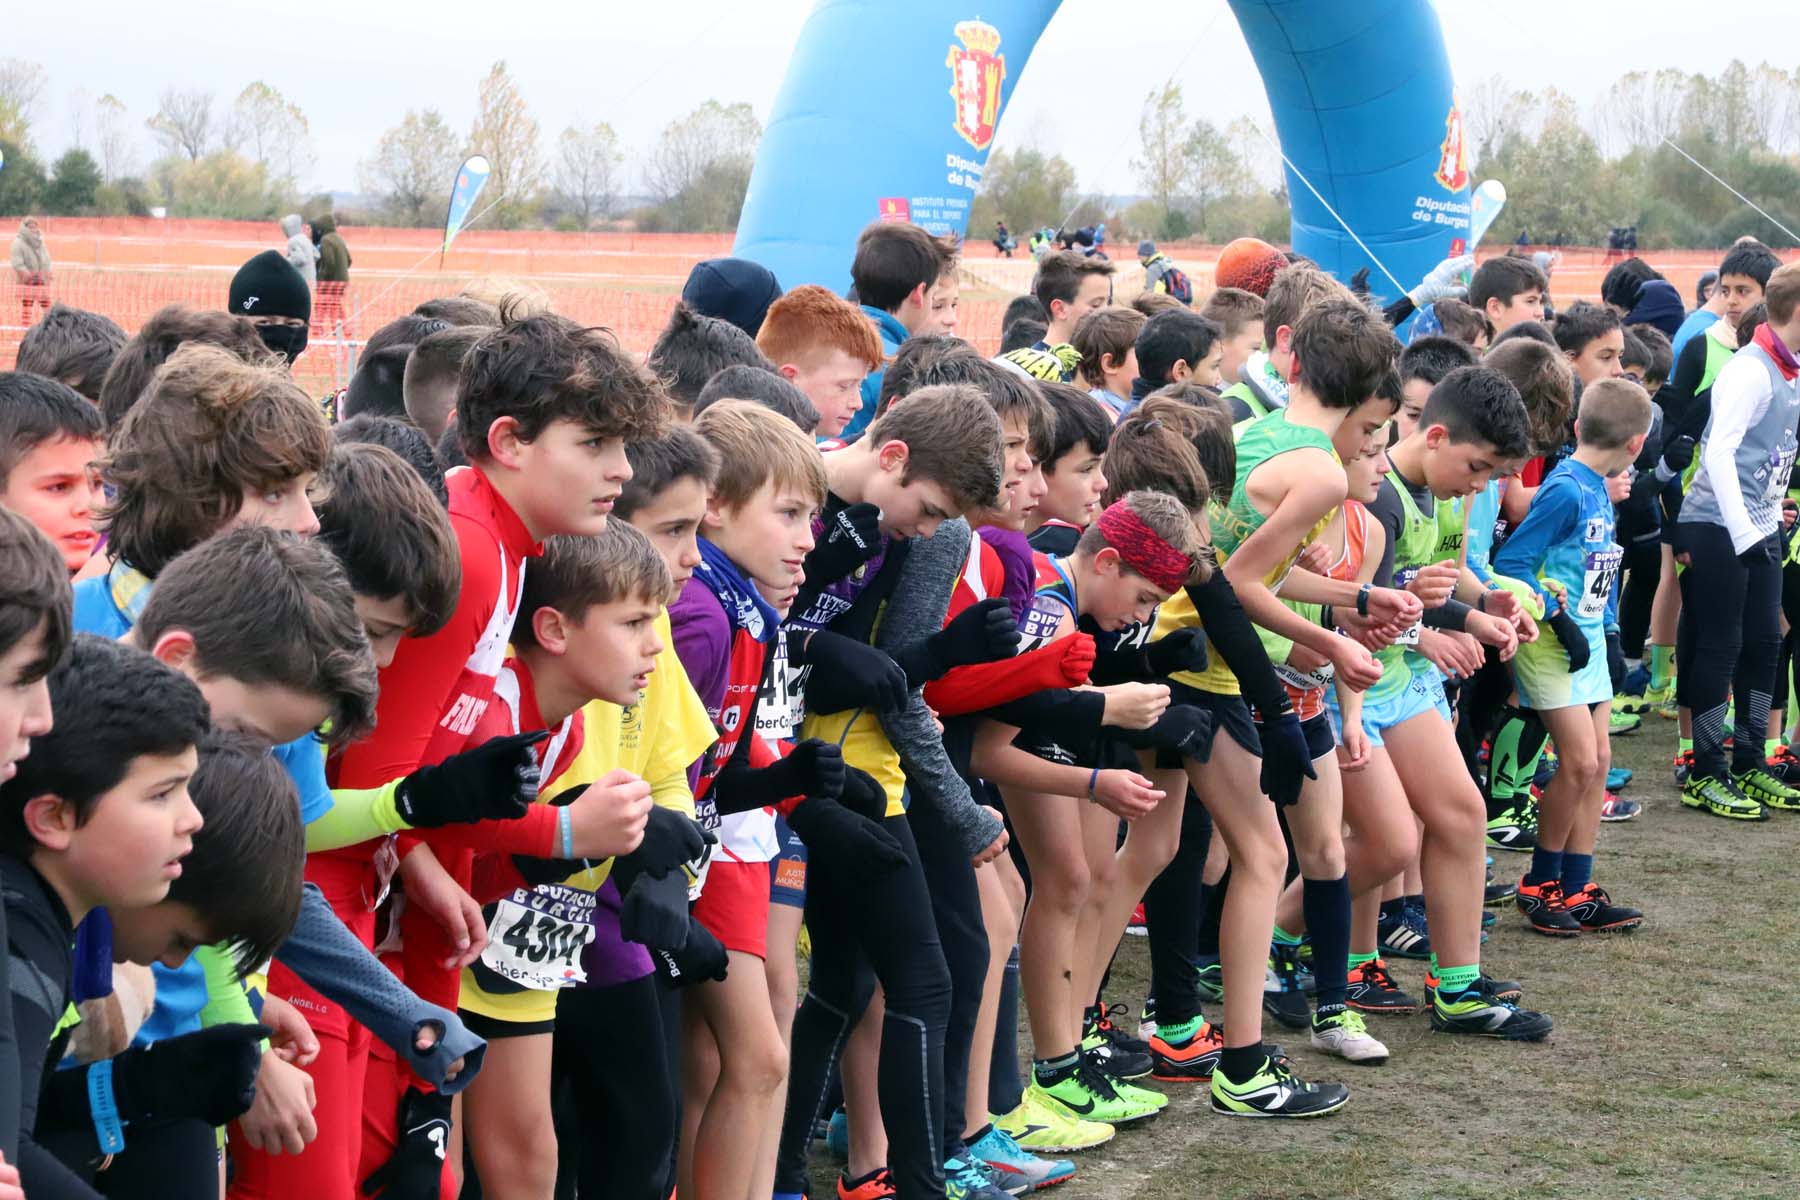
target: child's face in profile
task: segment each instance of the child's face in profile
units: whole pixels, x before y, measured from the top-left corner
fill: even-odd
[[[1094,575],[1080,595],[1084,615],[1089,616],[1105,632],[1115,632],[1135,623],[1147,623],[1168,594],[1151,584],[1149,580],[1126,567],[1115,549],[1107,547],[1095,555]]]
[[[1221,386],[1221,370],[1224,354],[1224,347],[1221,340],[1215,339],[1211,347],[1195,367],[1190,378],[1192,382],[1215,389]]]
[[[1094,452],[1087,443],[1081,442],[1053,463],[1053,470],[1045,475],[1047,489],[1038,511],[1044,518],[1060,520],[1084,529],[1097,515],[1107,483],[1101,469],[1102,457]]]
[[[686,584],[701,560],[697,545],[699,528],[707,510],[707,487],[702,480],[691,476],[676,480],[634,511],[628,521],[649,539],[669,568],[674,585],[677,591]]]
[[[838,347],[834,346],[805,356],[804,361],[785,365],[782,371],[808,399],[821,416],[814,433],[820,438],[838,437],[862,406],[861,386],[870,371],[867,363]]]
[[[192,905],[176,900],[166,899],[146,908],[114,910],[110,913],[113,925],[112,954],[114,963],[128,962],[140,965],[159,964],[172,969],[183,965],[194,950],[217,940]]]
[[[576,668],[583,690],[589,696],[627,707],[637,702],[647,685],[665,645],[657,629],[657,619],[664,607],[660,600],[644,597],[629,597],[589,608],[579,619],[564,618],[563,626],[567,647],[562,660]]]
[[[602,435],[572,420],[558,419],[547,425],[533,442],[516,442],[516,464],[520,490],[518,513],[536,541],[559,534],[594,536],[604,532],[608,516],[631,473],[622,438]]]
[[[1241,368],[1261,345],[1262,331],[1258,325],[1246,323],[1236,334],[1220,339],[1223,351],[1219,367],[1221,378],[1228,383],[1236,381]]]
[[[1368,505],[1375,501],[1382,481],[1390,469],[1386,455],[1385,438],[1381,438],[1370,447],[1347,462],[1345,466],[1345,472],[1348,485],[1347,497]]]
[[[939,280],[930,293],[930,312],[927,331],[955,335],[957,331],[960,284],[952,270]]]
[[[1615,328],[1598,337],[1592,339],[1576,354],[1571,357],[1572,369],[1585,387],[1601,380],[1620,376],[1623,372],[1621,360],[1624,348],[1623,330]]]
[[[44,646],[45,628],[42,622],[38,628],[19,640],[0,657],[0,784],[17,774],[17,766],[29,753],[31,739],[49,733],[53,723],[48,686],[45,677]]]
[[[797,588],[806,555],[816,543],[812,523],[820,508],[819,498],[771,478],[741,505],[733,509],[714,504],[709,508],[704,533],[735,565],[761,587],[766,598],[792,594]]]
[[[69,877],[95,902],[116,910],[147,907],[165,899],[171,882],[180,875],[180,860],[190,852],[193,838],[203,821],[186,788],[197,764],[197,750],[191,746],[173,755],[140,755],[131,761],[122,780],[96,800],[85,823],[75,826],[73,807],[53,797],[40,797],[27,804],[50,806],[33,832],[39,842],[59,854]]]
[[[1543,319],[1543,299],[1541,291],[1534,287],[1516,294],[1508,301],[1490,300],[1488,314],[1494,327],[1496,336],[1513,326],[1524,322]]]
[[[0,505],[20,514],[37,526],[53,542],[71,573],[85,565],[99,540],[93,524],[93,511],[104,497],[95,464],[101,447],[93,439],[60,437],[37,444],[18,461],[0,492]]]

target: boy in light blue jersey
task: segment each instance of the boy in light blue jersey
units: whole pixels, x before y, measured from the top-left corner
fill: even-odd
[[[1610,764],[1608,733],[1612,692],[1604,638],[1623,552],[1616,543],[1610,479],[1620,479],[1641,450],[1651,423],[1650,401],[1642,388],[1625,380],[1607,379],[1589,385],[1580,403],[1576,453],[1555,467],[1538,490],[1524,521],[1493,559],[1497,572],[1530,582],[1544,602],[1547,622],[1557,635],[1522,646],[1513,664],[1521,702],[1536,712],[1557,746],[1559,769],[1541,796],[1537,841],[1531,868],[1520,885],[1516,903],[1533,930],[1553,937],[1634,928],[1643,921],[1640,911],[1613,904],[1605,891],[1592,882],[1593,853]]]

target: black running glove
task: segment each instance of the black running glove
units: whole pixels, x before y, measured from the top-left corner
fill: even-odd
[[[989,598],[966,608],[936,633],[896,652],[896,661],[905,669],[910,686],[918,686],[941,677],[956,667],[996,661],[1010,657],[1017,652],[1020,636],[1008,601],[1003,598]]]
[[[816,862],[846,878],[872,878],[907,865],[907,855],[890,832],[878,824],[827,798],[807,797],[787,815],[788,824],[809,848],[809,863]]]
[[[658,806],[652,808],[646,826],[644,837],[638,848],[625,857],[639,874],[658,878],[679,870],[683,865],[700,857],[709,845],[716,845],[717,838],[695,820],[676,810]]]
[[[804,562],[805,579],[814,592],[843,579],[873,558],[881,550],[880,511],[874,504],[862,503],[841,508],[828,518],[815,546],[806,556]]]
[[[1671,475],[1679,475],[1691,465],[1696,449],[1696,440],[1692,436],[1682,435],[1666,442],[1663,450],[1662,461]]]
[[[247,1112],[254,1100],[261,1041],[271,1035],[269,1027],[252,1024],[220,1025],[128,1050],[113,1060],[116,1108],[126,1122],[194,1118],[221,1127]]]
[[[660,878],[640,876],[631,881],[622,901],[620,916],[621,938],[638,943],[655,950],[680,951],[686,943],[689,925],[688,881],[684,872],[671,872]]]
[[[863,708],[878,713],[898,712],[906,707],[910,688],[906,672],[885,652],[863,642],[828,631],[818,631],[806,639],[802,654],[795,661],[812,667],[806,681],[805,700],[809,713],[831,713]]]
[[[1546,618],[1546,622],[1551,628],[1568,657],[1571,672],[1579,672],[1588,665],[1590,658],[1590,649],[1586,635],[1565,606]]]
[[[1149,643],[1144,650],[1147,667],[1151,678],[1158,678],[1180,672],[1198,672],[1206,670],[1209,660],[1205,631],[1196,627],[1178,629],[1159,640]]]
[[[1213,713],[1193,705],[1172,703],[1150,728],[1142,730],[1114,730],[1115,735],[1135,749],[1156,749],[1204,762],[1209,757],[1214,723]]]
[[[653,950],[651,955],[656,971],[670,986],[683,987],[709,980],[722,981],[728,976],[728,954],[717,938],[698,921],[690,919],[686,942],[679,951]]]
[[[844,786],[837,802],[846,809],[869,820],[879,822],[886,817],[888,799],[885,789],[873,776],[855,767],[847,767]]]
[[[713,784],[711,794],[718,812],[727,815],[774,805],[790,797],[800,795],[836,797],[844,786],[844,767],[841,748],[816,738],[800,741],[786,757],[763,768],[753,768],[736,758],[720,771]]]
[[[400,1101],[398,1121],[399,1137],[393,1153],[387,1161],[364,1180],[360,1188],[364,1195],[392,1200],[438,1200],[451,1127],[451,1097],[437,1092],[425,1092],[409,1088]]]
[[[549,735],[547,729],[495,738],[433,766],[419,768],[399,782],[395,794],[395,807],[400,817],[415,829],[486,820],[515,819],[525,815],[539,791],[540,770],[532,747]]]
[[[1307,741],[1298,716],[1285,703],[1275,715],[1265,717],[1259,729],[1262,748],[1261,789],[1277,807],[1285,807],[1298,801],[1304,779],[1317,779]]]

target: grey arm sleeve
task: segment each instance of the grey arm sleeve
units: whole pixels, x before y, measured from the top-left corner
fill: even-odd
[[[945,751],[941,735],[919,689],[914,688],[903,711],[879,716],[884,731],[899,753],[915,801],[935,805],[960,835],[964,850],[972,856],[989,846],[1001,833],[1004,826],[975,802],[965,781],[956,773]],[[967,561],[973,532],[963,519],[943,522],[933,537],[914,540],[876,631],[874,646],[890,653],[941,631],[955,583]]]
[[[456,1014],[419,998],[376,958],[338,918],[315,884],[306,884],[298,924],[277,953],[277,959],[323,995],[340,1006],[392,1050],[423,1079],[444,1094],[454,1094],[468,1085],[479,1072],[487,1042],[469,1031]],[[440,1035],[431,1050],[420,1054],[413,1045],[418,1032],[425,1026],[437,1026]],[[444,1072],[459,1057],[466,1061],[456,1080],[445,1082]]]

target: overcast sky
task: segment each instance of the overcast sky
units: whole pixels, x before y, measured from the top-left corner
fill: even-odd
[[[260,77],[298,103],[310,121],[316,163],[304,182],[309,189],[357,190],[359,162],[407,108],[437,107],[460,133],[473,121],[477,82],[495,58],[506,58],[550,149],[557,132],[578,119],[611,121],[632,155],[651,144],[663,125],[703,100],[748,101],[765,119],[811,0],[590,0],[437,0],[429,5],[391,0],[315,5],[84,0],[76,17],[54,4],[17,5],[7,19],[4,53],[40,62],[50,77],[34,118],[38,148],[52,158],[72,142],[75,111],[110,91],[128,106],[140,167],[153,156],[143,124],[165,87],[202,87],[217,92],[222,109],[245,84]],[[1171,72],[1186,84],[1188,109],[1223,126],[1238,115],[1267,116],[1260,82],[1225,0],[1065,0],[1020,78],[995,147],[1035,144],[1072,160],[1084,191],[1126,193],[1138,190],[1130,163],[1142,96]],[[1794,11],[1785,0],[1739,0],[1725,20],[1706,21],[1689,2],[1643,0],[1630,6],[1562,0],[1437,0],[1456,77],[1462,86],[1500,72],[1524,89],[1560,88],[1587,102],[1623,71],[1671,66],[1709,74],[1762,45],[1742,31],[1788,27]],[[1096,50],[1109,62],[1104,72],[1073,86],[1069,71],[1094,62]]]

